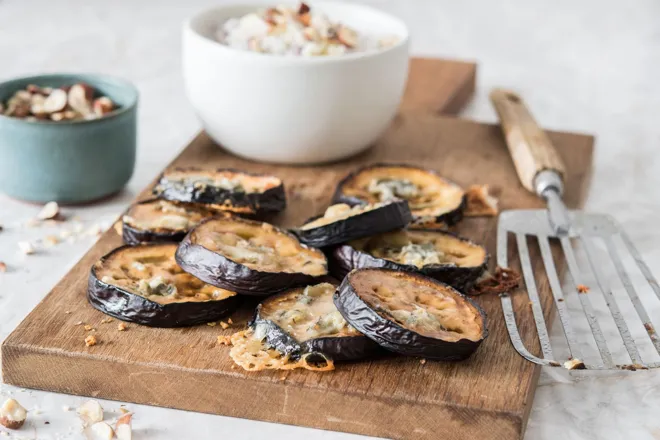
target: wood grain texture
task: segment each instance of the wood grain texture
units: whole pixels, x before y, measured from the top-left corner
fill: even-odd
[[[92,263],[121,243],[113,230],[106,232],[97,243],[5,341],[2,347],[4,381],[19,386],[297,425],[399,439],[510,439],[522,437],[540,368],[521,359],[509,343],[497,296],[476,298],[488,315],[490,335],[471,359],[461,363],[421,362],[416,358],[392,357],[358,363],[342,364],[332,373],[316,374],[305,371],[249,373],[232,367],[227,347],[215,345],[217,335],[228,335],[240,328],[251,313],[254,301],[232,316],[236,324],[227,330],[206,325],[180,329],[153,329],[131,324],[126,332],[117,332],[117,320],[107,325],[100,322],[105,316],[90,307],[85,299],[87,277]],[[502,208],[541,207],[541,202],[520,185],[499,127],[438,116],[419,110],[408,100],[384,137],[371,149],[349,161],[314,167],[290,167],[252,163],[226,154],[201,133],[171,165],[175,166],[233,167],[276,174],[284,180],[290,207],[273,222],[290,227],[325,209],[338,179],[362,164],[385,161],[411,163],[433,168],[459,184],[488,183],[499,193]],[[588,136],[559,133],[548,134],[569,166],[566,171],[567,205],[577,207],[583,203],[589,179],[593,139]],[[459,224],[457,231],[485,245],[494,253],[496,218],[471,218]],[[526,300],[513,296],[526,346],[538,351],[532,318]],[[86,333],[78,320],[95,326],[99,345],[87,348],[83,341]],[[547,301],[550,297],[547,281],[541,275],[543,266],[537,258],[536,266],[541,296]],[[411,82],[417,81],[413,70]]]
[[[504,134],[507,140],[507,144],[519,177],[524,187],[532,192],[536,192],[534,181],[538,173],[545,170],[555,170],[563,179],[565,175],[565,166],[550,140],[534,119],[522,98],[514,92],[501,89],[495,89],[490,94],[490,98],[498,114]]]

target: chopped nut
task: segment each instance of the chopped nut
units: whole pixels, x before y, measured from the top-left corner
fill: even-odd
[[[97,344],[97,340],[95,336],[93,335],[88,335],[84,340],[87,347],[95,346]]]
[[[21,428],[25,422],[27,415],[26,409],[19,404],[19,402],[11,398],[6,400],[0,409],[0,424],[9,429],[16,430]]]
[[[279,377],[280,382],[281,381],[285,381],[286,379],[286,375],[283,375]]]
[[[224,329],[225,329],[229,328],[229,324],[223,321],[220,321],[220,326]]]
[[[6,263],[2,262],[0,262],[0,273],[5,273],[7,271],[7,267]]]
[[[227,322],[229,325],[233,325],[233,321],[230,317],[227,321]]]
[[[565,362],[564,363],[564,367],[569,370],[580,369],[584,369],[586,368],[584,362],[578,359],[571,359]]]
[[[99,402],[95,400],[89,400],[79,407],[77,412],[86,423],[92,424],[103,421],[103,409]]]
[[[224,335],[221,335],[217,336],[217,343],[221,345],[231,345],[231,337],[229,336]]]
[[[110,323],[113,321],[113,318],[108,317],[106,318],[105,318],[101,320],[101,324],[105,324]]]
[[[307,27],[310,26],[312,18],[310,13],[308,12],[304,12],[306,13],[299,13],[297,17],[299,22],[305,26]]]
[[[96,224],[95,224],[86,230],[85,235],[90,236],[99,236],[102,234],[103,230],[100,225]]]
[[[114,102],[109,98],[104,96],[94,100],[92,105],[95,115],[99,117],[106,115],[114,110]]]
[[[85,331],[94,331],[95,329],[90,325],[85,325],[84,328]]]
[[[583,294],[589,293],[590,289],[588,286],[582,284],[577,285],[577,289],[578,293]]]
[[[118,419],[115,428],[115,433],[118,440],[132,440],[132,414],[130,413],[126,413]]]
[[[300,15],[304,14],[308,14],[311,10],[310,6],[305,3],[306,2],[301,2],[298,9],[297,14]]]
[[[26,255],[30,255],[35,253],[35,249],[31,242],[24,241],[20,241],[22,242],[18,242],[18,246],[22,253]]]
[[[44,238],[44,243],[50,246],[54,246],[58,244],[59,242],[59,238],[53,235],[49,235]]]
[[[50,114],[52,119],[52,114],[60,112],[66,107],[67,103],[67,94],[64,90],[60,89],[55,89],[48,96],[43,103],[43,112]]]
[[[119,324],[118,322],[118,328],[117,326],[118,331],[126,331],[128,327],[124,322],[120,322]]]
[[[213,327],[217,325],[217,322],[209,322],[208,321],[207,326]]]
[[[37,219],[42,220],[46,220],[53,219],[59,216],[59,205],[55,202],[49,202],[44,205],[42,209],[37,215]]]
[[[81,83],[72,85],[68,93],[68,103],[71,108],[84,117],[92,114],[92,102],[94,91],[89,85]]]
[[[64,114],[64,112],[56,112],[50,114],[50,119],[53,121],[57,122],[61,121],[65,119]]]
[[[100,421],[101,422],[94,423],[91,427],[92,436],[93,440],[112,440],[115,434],[112,428],[106,422]]]
[[[358,43],[358,36],[355,30],[349,28],[344,26],[339,28],[337,35],[337,40],[344,45],[350,48],[355,47]]]

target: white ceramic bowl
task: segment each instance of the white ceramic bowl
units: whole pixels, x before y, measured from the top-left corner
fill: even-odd
[[[183,69],[186,92],[205,129],[214,140],[236,155],[265,162],[300,164],[334,161],[357,153],[369,147],[385,130],[395,115],[404,91],[408,69],[408,31],[403,22],[385,13],[363,5],[329,2],[313,3],[312,7],[324,11],[331,19],[352,27],[359,32],[379,37],[394,35],[401,39],[396,45],[382,50],[349,54],[344,56],[311,58],[262,54],[230,48],[217,42],[215,35],[220,25],[230,18],[242,16],[264,5],[223,6],[199,13],[185,23],[183,34]]]

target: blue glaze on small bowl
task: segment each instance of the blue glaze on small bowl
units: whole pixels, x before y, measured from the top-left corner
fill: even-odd
[[[84,121],[31,121],[0,115],[0,191],[14,198],[37,202],[56,201],[66,203],[75,203],[91,201],[118,192],[132,176],[136,159],[138,91],[133,85],[124,80],[110,76],[93,74],[45,74],[6,81],[0,84],[0,101],[4,103],[18,90],[23,89],[30,83],[43,87],[60,87],[82,82],[89,84],[101,95],[108,96],[119,108],[112,113],[99,119]]]

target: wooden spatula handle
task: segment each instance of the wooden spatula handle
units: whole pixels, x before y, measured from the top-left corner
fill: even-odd
[[[494,89],[490,94],[490,98],[498,114],[507,145],[511,155],[520,180],[524,187],[530,191],[536,193],[535,179],[538,174],[545,170],[554,170],[562,181],[565,173],[564,165],[558,153],[545,133],[538,125],[530,113],[521,97],[514,92],[502,89]]]

